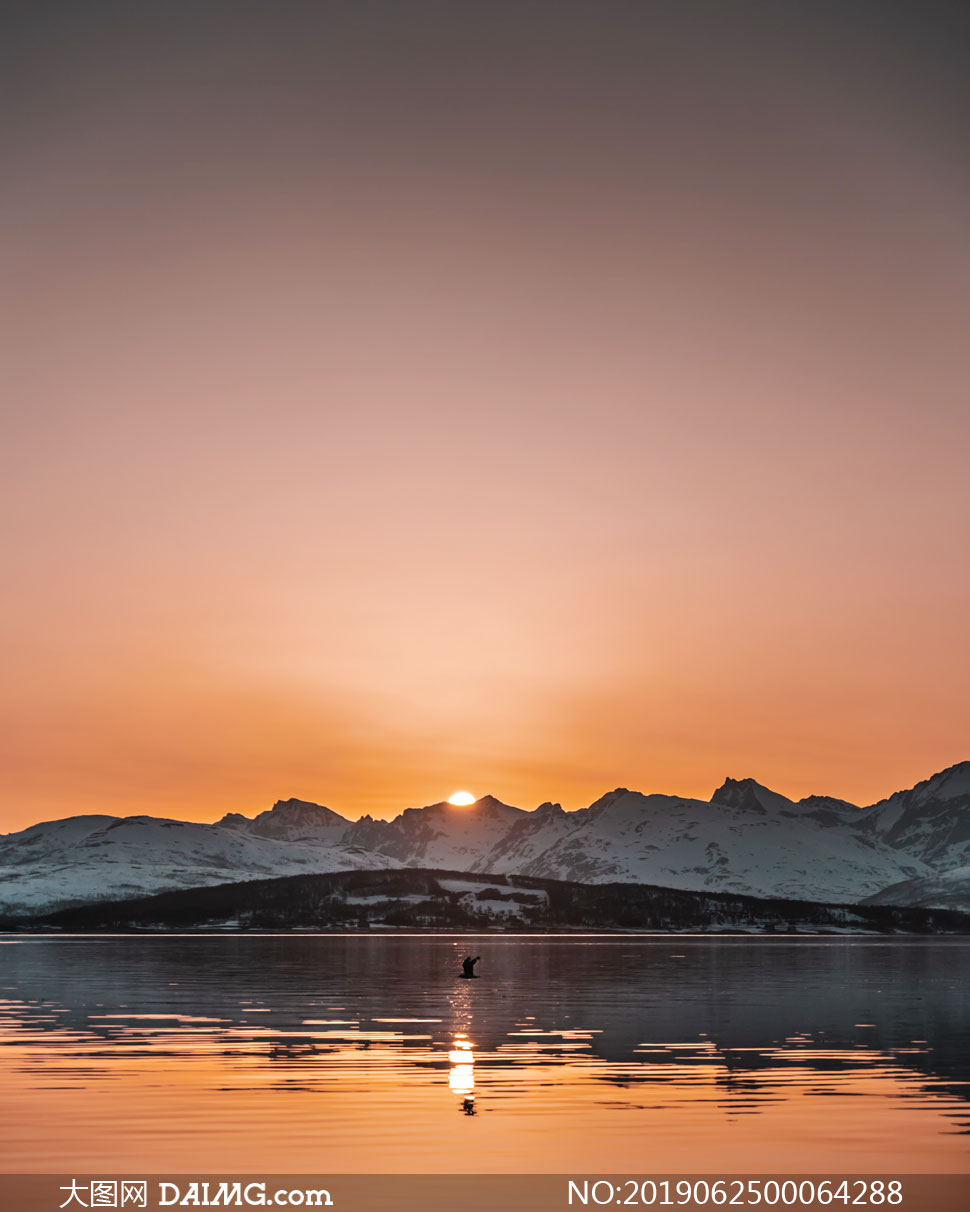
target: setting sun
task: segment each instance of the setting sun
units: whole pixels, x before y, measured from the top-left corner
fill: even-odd
[[[469,806],[475,802],[475,796],[469,792],[464,790],[453,793],[448,799],[448,803],[454,806]]]

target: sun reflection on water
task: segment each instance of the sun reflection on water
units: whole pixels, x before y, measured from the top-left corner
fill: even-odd
[[[461,1109],[467,1115],[475,1115],[475,1065],[474,1044],[463,1034],[456,1034],[449,1055],[450,1068],[449,1075],[449,1087],[452,1092],[462,1098]]]

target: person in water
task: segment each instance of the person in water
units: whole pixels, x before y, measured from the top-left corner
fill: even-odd
[[[463,970],[461,975],[465,978],[474,978],[476,975],[474,971],[474,965],[479,961],[480,957],[466,957],[463,962],[462,966]]]

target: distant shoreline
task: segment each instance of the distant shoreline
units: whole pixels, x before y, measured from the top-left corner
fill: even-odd
[[[667,938],[816,940],[821,939],[923,939],[970,938],[970,925],[962,930],[916,931],[845,930],[839,931],[695,930],[691,931],[546,929],[524,930],[504,930],[476,928],[472,930],[411,928],[362,930],[307,928],[239,930],[210,927],[151,929],[147,928],[71,930],[61,930],[29,926],[20,929],[0,928],[0,940],[18,938],[42,938],[57,939],[109,937],[128,938],[206,937],[216,938],[289,937],[402,938],[408,937],[573,938]]]
[[[261,932],[368,936],[401,934],[570,935],[584,934],[746,936],[750,937],[939,936],[970,934],[970,914],[955,910],[864,904],[836,904],[624,883],[589,884],[518,876],[420,869],[383,869],[324,874],[289,876],[199,887],[122,900],[97,901],[34,914],[0,915],[0,931],[18,935],[119,934],[150,936],[171,933],[242,935]]]

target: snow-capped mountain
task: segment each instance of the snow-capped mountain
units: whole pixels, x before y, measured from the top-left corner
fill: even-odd
[[[173,889],[284,875],[398,867],[520,875],[592,883],[631,881],[683,889],[799,899],[957,907],[966,894],[970,864],[970,762],[964,762],[865,809],[831,797],[810,796],[796,802],[750,779],[727,779],[708,801],[616,789],[583,810],[568,812],[550,802],[528,812],[487,795],[467,808],[444,802],[406,810],[393,820],[349,820],[321,805],[298,799],[281,801],[252,819],[232,812],[213,826],[147,817],[86,816],[45,823],[0,838],[0,911],[15,912]]]
[[[528,830],[525,823],[472,868],[584,882],[631,881],[686,889],[742,892],[758,896],[837,901],[854,900],[883,888],[892,881],[928,874],[926,865],[875,840],[863,837],[847,822],[825,825],[801,815],[797,805],[751,781],[720,789],[711,802],[616,789],[584,810],[568,814],[547,806],[543,822]]]
[[[148,817],[83,816],[39,824],[0,838],[0,911],[13,912],[43,909],[101,899],[117,899],[155,892],[291,874],[322,873],[360,868],[391,867],[398,865],[385,855],[366,853],[336,841],[293,841],[252,834],[244,829]]]

